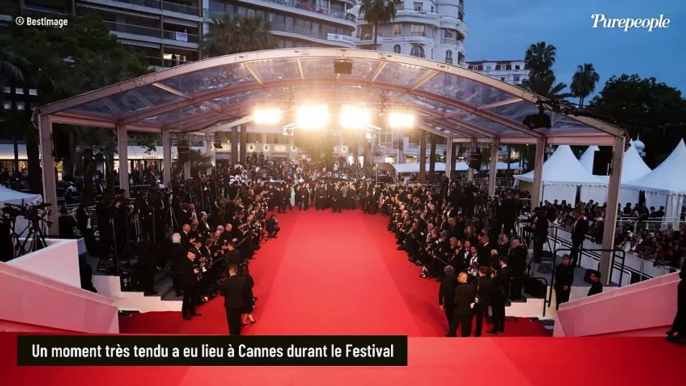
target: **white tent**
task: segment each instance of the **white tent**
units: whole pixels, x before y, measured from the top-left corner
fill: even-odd
[[[625,184],[635,180],[651,172],[651,170],[645,163],[635,147],[631,145],[624,154],[622,170],[621,183]],[[639,201],[639,191],[635,189],[630,189],[626,188],[622,185],[619,196],[619,203],[624,204],[629,203],[634,204]],[[609,176],[596,176],[607,183],[609,180]]]
[[[587,202],[591,200],[603,203],[607,196],[607,183],[592,174],[578,160],[568,145],[560,145],[543,165],[542,181],[543,189],[542,200],[552,201],[556,200],[560,201],[564,200],[568,203],[574,204],[578,186],[581,190],[580,201]],[[516,183],[524,190],[531,190],[535,173],[531,171],[519,176],[515,176]]]
[[[665,216],[668,221],[676,221],[680,218],[686,194],[686,179],[683,178],[684,170],[686,166],[686,146],[682,139],[667,159],[660,164],[657,168],[641,177],[623,184],[623,188],[627,190],[640,191],[645,191],[646,203],[648,207],[653,206],[657,207],[661,206],[665,206]]]
[[[38,194],[28,194],[20,192],[7,188],[3,186],[0,186],[0,207],[4,206],[4,204],[22,205],[23,204],[36,204],[42,202],[42,196]]]
[[[392,165],[396,172],[400,174],[407,173],[419,173],[419,163],[406,163],[404,164],[392,164]],[[457,162],[454,171],[460,172],[468,170],[468,166],[466,162]],[[435,165],[435,172],[445,172],[445,163],[438,163],[438,161]],[[507,170],[507,163],[503,162],[498,162],[497,166],[498,170]],[[521,170],[521,166],[517,163],[510,163],[510,170]],[[487,165],[482,165],[482,169],[487,170],[490,165],[486,164]],[[427,162],[426,167],[426,171],[429,172],[429,165]]]
[[[584,168],[590,172],[592,172],[593,168],[593,166],[594,156],[595,152],[599,150],[598,146],[593,145],[593,146],[588,147],[588,149],[582,154],[580,158],[580,162]]]

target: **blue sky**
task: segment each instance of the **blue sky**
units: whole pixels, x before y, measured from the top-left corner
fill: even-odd
[[[468,60],[523,59],[527,47],[534,42],[544,41],[557,47],[557,60],[554,69],[558,80],[569,84],[577,66],[583,63],[592,63],[601,77],[595,92],[601,90],[609,76],[635,73],[642,77],[654,77],[658,80],[681,90],[686,98],[686,0],[579,0],[573,1],[551,0],[465,0],[465,21],[470,33],[465,41]],[[650,32],[641,29],[625,31],[618,29],[593,29],[591,14],[605,14],[607,18],[659,18],[660,13],[671,20],[669,28]]]

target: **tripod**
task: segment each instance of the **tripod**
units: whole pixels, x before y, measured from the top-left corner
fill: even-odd
[[[47,244],[45,240],[45,236],[41,227],[41,222],[46,222],[40,217],[37,216],[29,219],[29,225],[27,228],[29,231],[23,243],[19,245],[19,250],[17,256],[20,256],[26,253],[34,252],[39,250],[47,246]],[[26,249],[27,245],[30,241],[30,244],[29,250]]]

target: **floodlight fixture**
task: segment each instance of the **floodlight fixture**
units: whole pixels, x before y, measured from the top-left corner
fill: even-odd
[[[269,108],[260,108],[254,110],[253,114],[253,118],[256,124],[265,125],[273,125],[278,124],[281,120],[283,115],[281,109]]]
[[[405,129],[414,127],[415,118],[414,114],[408,112],[398,111],[393,111],[388,114],[388,124],[393,128]]]
[[[321,105],[304,105],[297,108],[296,117],[296,122],[299,129],[310,130],[317,130],[322,129],[328,126],[330,122],[330,113],[328,105],[323,104]]]
[[[357,130],[366,129],[371,123],[371,116],[372,114],[370,110],[362,106],[348,105],[343,105],[340,110],[339,121],[341,128],[348,130]]]

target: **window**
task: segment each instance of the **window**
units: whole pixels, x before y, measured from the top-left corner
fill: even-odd
[[[423,5],[423,3],[419,2],[415,2],[414,5],[414,10],[417,11],[422,11]]]
[[[453,53],[451,50],[447,50],[449,51],[446,51],[445,59],[445,63],[449,64],[453,64]]]
[[[397,44],[394,47],[394,53],[399,54],[401,53],[401,46]]]
[[[10,101],[4,101],[3,106],[5,110],[11,110],[12,108],[12,102]]]
[[[458,12],[458,19],[461,21],[463,21],[464,15],[462,12]]]
[[[24,89],[22,88],[15,88],[15,94],[19,95],[23,95],[24,93]]]
[[[488,65],[484,68],[488,71],[489,71],[493,70],[493,66],[492,65]]]
[[[434,10],[434,8],[432,5],[431,7],[431,11],[433,14]]]
[[[399,10],[404,10],[405,6],[404,8],[404,1],[400,1],[396,3],[396,9]]]
[[[515,70],[520,70],[520,68],[521,70],[520,65],[515,65]]]
[[[514,75],[514,82],[519,82],[520,80],[520,76],[518,75]]]
[[[425,27],[424,25],[412,24],[411,27],[411,35],[414,36],[425,36]]]
[[[447,39],[453,39],[453,31],[451,30],[445,29],[444,32],[444,38]]]
[[[3,92],[7,94],[11,94],[12,92],[11,87],[3,87]]]
[[[18,110],[24,110],[25,108],[25,103],[23,102],[16,102],[16,106]]]
[[[412,56],[423,58],[425,57],[424,51],[423,47],[422,47],[418,45],[414,45],[412,48],[411,53]]]
[[[393,31],[394,35],[401,35],[402,33],[402,25],[397,23],[393,25]]]

